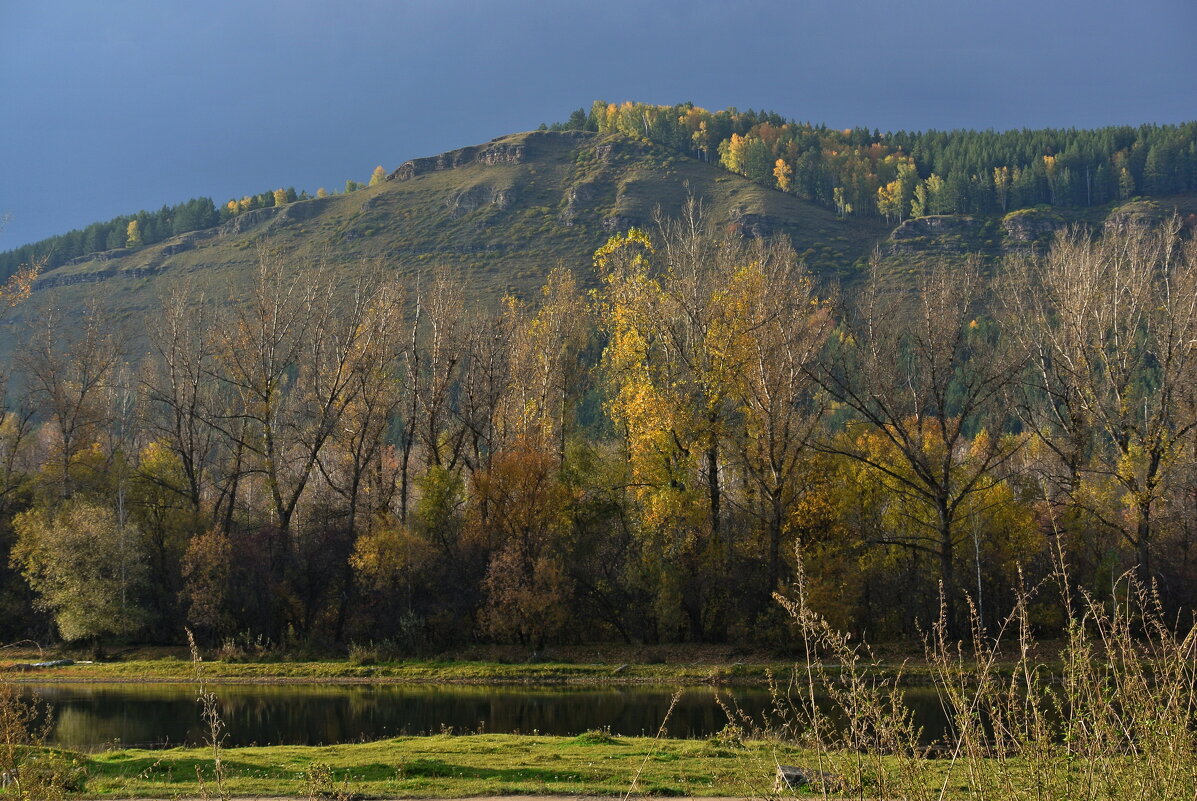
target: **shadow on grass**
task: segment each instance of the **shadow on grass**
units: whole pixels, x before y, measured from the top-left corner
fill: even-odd
[[[151,756],[123,757],[119,753],[106,755],[102,758],[87,760],[87,769],[90,777],[118,779],[139,776],[161,778],[172,782],[195,783],[197,766],[206,776],[211,774],[213,764],[211,758],[196,758],[165,756],[158,758]],[[302,774],[298,769],[225,759],[223,765],[230,778],[241,776],[285,780],[299,780]]]
[[[355,781],[401,780],[427,778],[436,778],[496,781],[516,785],[523,783],[577,782],[595,779],[559,769],[526,767],[512,768],[491,768],[459,765],[432,758],[421,758],[399,764],[372,763],[332,769],[335,779],[350,774]],[[197,768],[207,776],[212,770],[212,760],[203,758],[165,756],[158,758],[147,756],[125,757],[118,752],[88,761],[88,774],[96,779],[126,779],[135,776],[173,783],[194,784]],[[292,781],[301,781],[305,766],[295,764],[284,766],[225,759],[224,766],[229,779],[246,778]]]
[[[447,778],[485,780],[495,780],[507,782],[554,782],[569,781],[576,782],[585,780],[583,776],[559,770],[533,768],[484,768],[451,764],[438,759],[421,758],[406,763],[401,767],[400,774],[401,778]]]

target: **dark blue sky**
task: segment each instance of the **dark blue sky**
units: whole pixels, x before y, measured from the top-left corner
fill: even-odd
[[[706,107],[768,108],[802,121],[883,129],[1008,128],[1181,122],[1197,117],[1197,3],[1192,0],[689,0],[494,0],[209,0],[200,3],[151,0],[0,0],[0,212],[12,214],[0,250],[124,213],[205,195],[222,200],[283,185],[337,188],[348,178],[366,180],[371,170],[559,119],[596,98],[670,103],[689,100]]]

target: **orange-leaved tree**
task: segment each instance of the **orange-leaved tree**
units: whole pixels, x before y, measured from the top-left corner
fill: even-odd
[[[487,602],[481,614],[484,628],[500,638],[512,638],[539,650],[549,637],[556,635],[568,621],[573,584],[565,568],[565,541],[570,531],[570,491],[560,477],[556,455],[537,446],[533,440],[521,438],[494,458],[490,470],[478,478],[476,489],[479,503],[485,501],[488,512],[485,520],[475,518],[473,535],[483,540],[492,554],[484,582]]]

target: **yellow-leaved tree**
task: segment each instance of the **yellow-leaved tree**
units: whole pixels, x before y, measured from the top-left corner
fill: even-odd
[[[775,178],[777,187],[780,191],[789,192],[792,186],[793,167],[784,159],[778,158],[775,163],[773,170],[773,174]]]
[[[762,536],[765,566],[760,597],[767,600],[788,580],[784,559],[805,519],[801,509],[812,489],[811,463],[814,442],[825,408],[811,373],[832,325],[828,305],[816,297],[812,280],[785,239],[767,243],[756,242],[720,297],[729,312],[720,324],[727,327],[728,373],[737,412],[733,434],[743,490],[737,505],[749,514]]]
[[[865,437],[829,440],[822,448],[865,465],[892,496],[900,497],[919,510],[913,536],[901,538],[904,547],[927,554],[937,564],[948,628],[955,637],[963,622],[964,604],[960,549],[970,526],[974,499],[992,491],[1009,478],[1011,462],[1025,438],[1012,436],[970,437],[970,431],[1000,431],[1007,412],[1005,396],[1022,369],[1024,359],[1019,349],[999,348],[994,325],[976,325],[983,283],[976,260],[960,266],[938,261],[921,277],[919,291],[913,296],[886,292],[875,263],[870,280],[841,312],[841,336],[813,373],[830,396],[851,410]]]
[[[97,639],[104,635],[126,634],[136,630],[144,620],[144,611],[138,604],[135,590],[144,576],[146,566],[139,532],[131,526],[122,525],[113,509],[84,500],[72,499],[51,508],[37,507],[16,517],[12,523],[18,537],[11,557],[38,596],[37,605],[50,612],[63,639],[70,641]]]
[[[509,443],[521,438],[563,458],[570,396],[580,372],[579,355],[589,335],[589,310],[572,272],[561,266],[551,272],[542,291],[542,305],[531,315],[514,299],[508,299],[507,317],[510,334],[507,382],[498,402],[500,440]]]
[[[610,389],[607,410],[623,438],[628,464],[627,486],[646,558],[658,574],[658,613],[662,627],[684,627],[695,640],[725,633],[730,609],[728,589],[738,548],[736,526],[730,524],[729,477],[743,440],[744,410],[752,379],[746,378],[746,367],[759,355],[760,330],[775,322],[787,328],[777,335],[796,347],[790,354],[801,361],[797,342],[810,310],[802,308],[795,321],[780,320],[796,297],[809,298],[809,287],[796,293],[785,283],[795,277],[796,259],[786,245],[746,239],[714,230],[697,201],[691,198],[678,219],[659,219],[656,238],[637,228],[613,237],[597,251],[595,261],[604,287],[597,293],[597,315],[608,340],[601,364]],[[774,379],[770,367],[756,377],[757,387]],[[772,292],[786,299],[780,307],[765,296]]]
[[[646,571],[657,589],[656,611],[660,626],[669,629],[683,626],[681,599],[684,574],[694,572],[704,514],[698,482],[699,456],[690,408],[669,371],[682,365],[670,355],[660,335],[658,320],[663,291],[657,279],[650,275],[650,259],[656,252],[648,233],[635,228],[610,238],[595,254],[595,263],[604,286],[598,296],[597,314],[608,341],[602,359],[604,374],[611,387],[606,409],[622,436],[628,466],[625,481],[629,502],[637,519],[636,530]],[[692,635],[702,631],[702,604],[690,598],[687,611]]]
[[[893,221],[900,218],[901,212],[901,185],[899,181],[895,180],[878,188],[877,195],[877,208],[879,213],[886,217],[887,221]]]

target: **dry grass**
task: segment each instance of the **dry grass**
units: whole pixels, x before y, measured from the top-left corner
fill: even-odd
[[[928,742],[903,701],[899,679],[872,671],[873,656],[867,645],[854,643],[808,606],[801,576],[791,598],[778,598],[798,623],[808,654],[788,687],[776,689],[774,711],[764,722],[737,716],[738,735],[803,749],[810,755],[804,767],[811,779],[800,791],[817,797],[925,801],[953,798],[1052,801],[1113,799],[1193,799],[1197,791],[1197,631],[1178,632],[1164,620],[1156,595],[1125,574],[1108,600],[1072,591],[1062,565],[1047,585],[1021,590],[1016,605],[995,632],[984,631],[975,612],[970,639],[961,643],[948,638],[945,614],[925,637],[926,659],[949,725],[945,736]],[[1031,599],[1045,591],[1056,591],[1069,615],[1064,647],[1048,659],[1038,652],[1028,612]]]
[[[211,785],[206,779],[199,763],[194,766],[201,797],[206,800],[216,798],[220,801],[227,801],[230,797],[227,787],[223,756],[225,733],[225,725],[221,715],[218,698],[215,693],[207,688],[204,677],[203,662],[191,630],[187,628],[186,633],[191,655],[197,699],[201,709],[201,716],[208,730],[206,745],[212,756]]]
[[[14,684],[0,681],[0,796],[17,798],[23,801],[57,801],[83,789],[85,774],[79,760],[72,755],[45,747],[44,742],[52,725],[52,710],[35,695],[24,699]]]

